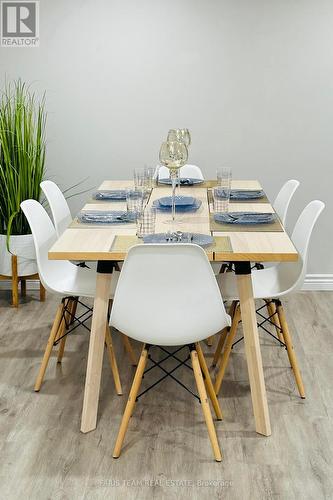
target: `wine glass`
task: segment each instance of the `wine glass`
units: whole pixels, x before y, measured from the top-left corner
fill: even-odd
[[[185,128],[184,129],[180,129],[180,135],[182,139],[182,142],[186,145],[187,149],[191,144],[191,137],[189,129]]]
[[[172,222],[175,223],[175,193],[177,177],[177,174],[179,170],[186,162],[188,158],[188,151],[186,146],[184,143],[176,141],[167,141],[162,143],[159,154],[159,159],[161,164],[166,167],[170,170],[170,176],[172,184]]]
[[[178,142],[184,143],[187,149],[190,146],[191,142],[191,137],[190,133],[188,129],[184,128],[185,129],[170,129],[168,133],[167,140],[169,142],[177,141]],[[178,194],[180,194],[180,171],[178,171]]]
[[[185,144],[187,148],[191,145],[191,136],[189,131],[186,127],[182,129],[170,129],[168,133],[167,140],[167,141],[171,142],[175,141],[184,143]]]

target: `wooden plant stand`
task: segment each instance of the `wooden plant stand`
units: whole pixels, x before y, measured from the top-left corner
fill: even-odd
[[[0,275],[0,281],[6,281],[11,280],[12,286],[12,307],[19,307],[19,282],[21,287],[21,295],[22,297],[26,296],[26,281],[35,280],[39,280],[39,276],[38,273],[32,275],[26,276],[18,276],[17,256],[12,254],[11,258],[12,272],[11,276],[6,276]],[[40,301],[45,302],[45,289],[40,281]]]

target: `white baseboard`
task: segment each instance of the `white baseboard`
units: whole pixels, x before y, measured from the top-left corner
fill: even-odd
[[[308,274],[303,285],[302,289],[308,291],[333,291],[333,274]]]
[[[302,290],[307,291],[333,291],[333,274],[307,274]],[[27,281],[27,289],[34,290],[39,290],[39,281],[35,280]],[[11,285],[10,281],[0,281],[0,290],[11,290]]]

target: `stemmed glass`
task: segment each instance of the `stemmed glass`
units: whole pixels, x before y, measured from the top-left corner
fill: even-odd
[[[170,129],[168,133],[167,140],[167,141],[172,142],[176,141],[185,144],[186,148],[188,149],[191,143],[191,136],[189,131],[186,127],[182,129]],[[178,195],[180,192],[180,171],[178,171]]]
[[[186,146],[184,143],[176,141],[168,141],[162,143],[159,154],[159,159],[161,164],[169,169],[172,186],[172,222],[175,223],[175,192],[177,180],[177,174],[180,168],[185,165],[188,158],[188,151]]]
[[[167,139],[169,142],[174,141],[181,142],[185,144],[187,148],[191,145],[191,136],[189,131],[186,127],[182,129],[171,129],[169,130]]]

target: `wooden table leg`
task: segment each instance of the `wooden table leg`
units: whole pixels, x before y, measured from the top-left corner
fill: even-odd
[[[245,344],[245,348],[249,377],[253,409],[255,419],[256,431],[260,434],[267,436],[271,435],[271,430],[269,414],[263,370],[261,353],[258,334],[256,314],[251,275],[251,267],[249,262],[239,262],[235,264],[236,269],[242,321]]]
[[[93,313],[90,337],[84,397],[81,424],[81,432],[86,433],[96,428],[98,405],[101,377],[104,349],[105,335],[112,274],[113,263],[110,261],[98,261],[96,284],[96,293],[94,301]]]

